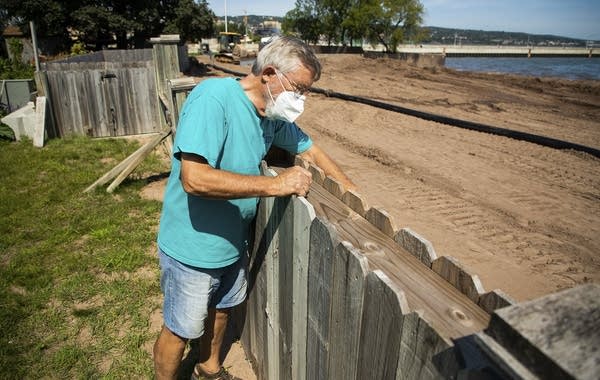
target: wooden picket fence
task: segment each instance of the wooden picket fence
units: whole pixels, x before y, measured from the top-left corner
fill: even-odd
[[[592,285],[534,301],[532,305],[515,303],[498,289],[487,293],[476,275],[471,274],[452,257],[437,257],[431,243],[409,229],[396,230],[385,210],[369,207],[359,194],[344,189],[315,166],[297,159],[296,163],[312,171],[314,181],[308,197],[262,198],[257,215],[255,241],[249,269],[249,299],[242,313],[241,342],[259,380],[288,379],[450,379],[487,374],[485,378],[520,379],[554,378],[593,379],[599,366],[592,354],[600,334],[591,327],[600,323],[600,287]],[[545,323],[537,330],[530,322],[522,323],[534,312]],[[555,352],[544,349],[549,340],[562,349]],[[275,170],[263,164],[264,175],[276,175]],[[579,346],[576,359],[568,355]],[[573,341],[573,329],[587,332],[578,334]],[[556,308],[557,299],[562,301],[561,309]],[[582,319],[582,309],[588,310]]]

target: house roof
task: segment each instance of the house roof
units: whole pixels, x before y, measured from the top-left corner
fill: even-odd
[[[8,37],[22,37],[23,33],[19,27],[14,25],[8,25],[4,30],[2,34],[3,36]]]

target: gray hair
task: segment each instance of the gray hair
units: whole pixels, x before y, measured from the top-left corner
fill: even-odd
[[[265,67],[270,65],[275,67],[284,73],[288,73],[297,69],[301,64],[313,73],[313,81],[317,81],[320,77],[321,73],[321,65],[311,48],[298,38],[287,36],[281,36],[273,39],[259,51],[255,62],[252,67],[252,74],[256,76],[260,75]]]

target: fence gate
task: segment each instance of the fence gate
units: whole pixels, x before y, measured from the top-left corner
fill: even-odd
[[[160,118],[156,95],[156,83],[151,49],[145,50],[108,51],[72,58],[64,61],[45,64],[45,76],[60,137],[70,135],[87,135],[95,137],[121,136],[156,132],[160,132]]]

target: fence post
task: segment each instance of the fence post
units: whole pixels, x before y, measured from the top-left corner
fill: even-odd
[[[161,94],[165,99],[171,99],[171,95],[167,81],[171,79],[175,79],[181,77],[179,58],[179,52],[178,45],[180,41],[179,35],[162,35],[149,40],[153,45],[153,56],[155,75],[156,79],[157,97],[156,101],[159,109],[161,109],[160,98]],[[161,114],[161,124],[164,126],[168,125],[165,115]],[[176,126],[172,126],[174,129]],[[168,111],[173,112],[173,110]]]

